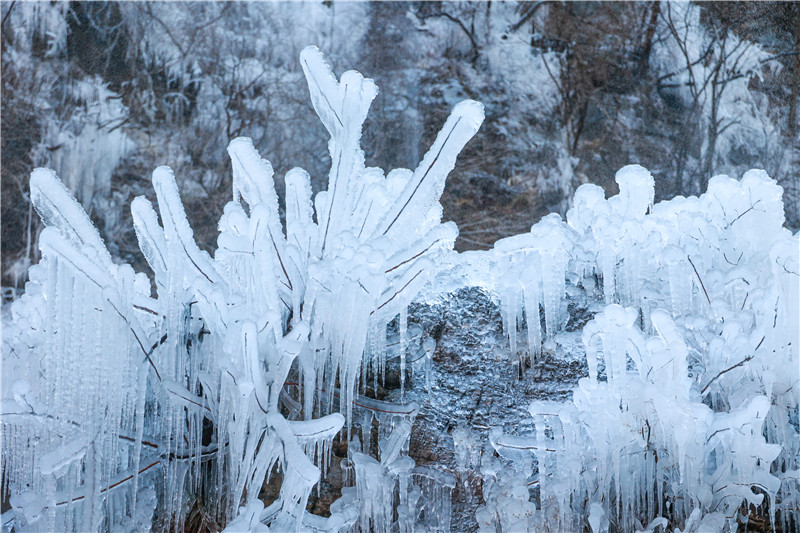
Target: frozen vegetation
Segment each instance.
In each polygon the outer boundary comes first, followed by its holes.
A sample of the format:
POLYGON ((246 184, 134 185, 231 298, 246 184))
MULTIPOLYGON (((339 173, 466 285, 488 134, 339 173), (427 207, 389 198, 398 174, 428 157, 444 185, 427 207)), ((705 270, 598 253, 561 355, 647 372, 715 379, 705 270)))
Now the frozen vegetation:
POLYGON ((558 2, 506 1, 364 2, 310 0, 306 2, 112 2, 2 2, 2 203, 3 217, 1 276, 5 300, 22 291, 30 265, 39 261, 38 238, 42 225, 30 202, 28 179, 34 167, 52 168, 93 220, 111 255, 141 272, 148 268, 139 250, 129 205, 137 195, 155 201, 149 176, 156 166, 172 167, 196 242, 206 252, 215 248, 218 222, 231 191, 231 161, 226 149, 231 139, 246 135, 275 168, 277 193, 285 194, 284 174, 297 165, 310 172, 313 193, 326 189, 328 135, 298 87, 304 83, 298 54, 309 43, 320 47, 333 64, 366 72, 381 88, 361 134, 368 166, 415 168, 455 104, 468 97, 485 104, 486 122, 460 155, 441 200, 447 219, 459 224, 455 250, 490 249, 496 240, 528 231, 531 224, 552 211, 564 216, 578 186, 588 182, 602 186, 609 196, 616 193, 615 172, 632 161, 649 169, 655 181, 655 201, 701 194, 716 173, 738 177, 751 168, 765 169, 783 188, 786 228, 800 229, 800 121, 800 63, 796 60, 800 42, 800 2, 558 2))
POLYGON ((213 256, 197 247, 171 169, 159 166, 151 175, 159 210, 142 196, 130 204, 137 239, 154 277, 115 262, 85 212, 52 170, 36 169, 30 179, 32 202, 46 227, 39 238, 42 260, 30 269, 26 291, 3 315, 2 482, 12 508, 2 515, 4 531, 158 531, 185 523, 188 501, 195 499, 229 531, 450 531, 454 491, 473 499, 473 516, 453 527, 483 531, 736 531, 752 512, 785 531, 800 528, 800 428, 798 424, 800 349, 800 238, 784 227, 783 189, 759 169, 736 179, 716 175, 702 195, 654 203, 654 179, 642 166, 626 166, 615 175, 620 194, 607 199, 598 185, 579 186, 565 219, 551 213, 525 233, 497 241, 491 250, 458 254, 452 250, 458 231, 454 222, 443 223, 440 198, 456 157, 484 121, 483 105, 470 100, 457 103, 416 170, 366 168, 359 138, 377 87, 354 70, 336 78, 318 50, 310 46, 299 56, 314 108, 330 136, 328 188, 312 197, 310 175, 298 167, 287 172, 282 206, 270 163, 262 159, 248 138, 236 138, 227 146, 233 170, 233 198, 225 207, 213 256), (503 334, 495 336, 490 327, 465 320, 463 333, 490 352, 473 360, 477 379, 508 380, 507 411, 469 424, 443 391, 470 387, 468 374, 444 383, 436 358, 449 349, 425 321, 459 294, 478 302, 491 298, 499 304, 503 334), (451 465, 422 464, 409 457, 409 443, 421 417, 437 412, 453 414, 451 465), (345 486, 324 517, 307 511, 308 498, 331 474, 333 447, 344 442, 347 452, 339 467, 345 486), (512 389, 531 386, 534 374, 566 360, 578 363, 580 380, 540 387, 531 398, 512 389), (375 399, 390 367, 399 369, 399 388, 390 398, 375 399), (273 501, 259 497, 269 482, 281 488, 273 501), (501 354, 514 371, 511 379, 497 371, 501 354))

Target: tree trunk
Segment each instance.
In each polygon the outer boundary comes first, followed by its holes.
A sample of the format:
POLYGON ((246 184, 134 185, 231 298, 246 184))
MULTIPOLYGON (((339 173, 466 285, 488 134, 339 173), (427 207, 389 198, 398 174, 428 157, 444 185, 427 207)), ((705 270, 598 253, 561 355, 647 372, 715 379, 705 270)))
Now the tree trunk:
POLYGON ((640 76, 645 74, 649 68, 649 59, 652 48, 653 41, 657 27, 658 19, 660 12, 660 0, 655 0, 651 5, 650 17, 646 28, 644 37, 639 55, 638 69, 638 73, 640 76))
POLYGON ((707 145, 701 174, 698 194, 702 193, 706 190, 708 182, 714 169, 714 160, 719 129, 718 117, 719 91, 717 80, 719 70, 714 75, 711 86, 712 91, 711 112, 707 129, 707 145))

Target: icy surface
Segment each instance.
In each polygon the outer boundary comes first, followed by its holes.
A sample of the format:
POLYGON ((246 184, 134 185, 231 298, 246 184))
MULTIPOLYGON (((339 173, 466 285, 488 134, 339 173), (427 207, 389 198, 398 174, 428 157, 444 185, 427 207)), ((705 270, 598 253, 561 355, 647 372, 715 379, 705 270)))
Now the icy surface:
MULTIPOLYGON (((413 374, 413 387, 405 395, 420 402, 420 411, 411 439, 412 456, 418 464, 444 465, 458 479, 453 494, 452 531, 474 531, 477 526, 475 513, 483 504, 481 485, 487 490, 487 476, 481 474, 494 451, 489 446, 489 435, 492 425, 512 435, 524 435, 535 430, 527 408, 531 400, 550 398, 563 401, 570 398, 571 389, 586 372, 579 330, 598 308, 581 290, 567 286, 568 302, 571 317, 564 330, 555 337, 552 350, 545 353, 537 364, 525 371, 526 378, 520 382, 519 357, 511 352, 504 334, 498 302, 487 291, 476 288, 466 288, 412 305, 408 321, 420 324, 426 333, 437 340, 430 379, 431 389, 426 393, 426 375, 419 373, 413 374)), ((502 470, 497 473, 503 479, 512 473, 502 470)))

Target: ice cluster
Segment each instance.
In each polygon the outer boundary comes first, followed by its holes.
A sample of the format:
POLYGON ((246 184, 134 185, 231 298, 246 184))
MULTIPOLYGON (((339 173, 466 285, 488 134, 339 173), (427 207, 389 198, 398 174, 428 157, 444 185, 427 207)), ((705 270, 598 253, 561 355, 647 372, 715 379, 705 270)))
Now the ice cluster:
MULTIPOLYGON (((483 106, 470 100, 458 104, 417 170, 396 169, 385 176, 379 168, 366 168, 359 144, 362 126, 378 88, 354 70, 337 80, 317 49, 309 46, 300 56, 315 109, 331 136, 329 188, 312 199, 309 175, 299 167, 286 173, 285 223, 282 227, 271 164, 260 158, 249 138, 234 139, 228 147, 233 169, 233 195, 219 223, 218 248, 212 257, 195 244, 171 169, 159 166, 152 175, 159 213, 143 196, 134 200, 131 209, 140 247, 154 273, 155 296, 151 295, 151 280, 127 265, 115 264, 88 217, 52 171, 38 168, 31 177, 32 200, 46 227, 41 236, 42 261, 32 268, 24 297, 14 303, 3 333, 3 481, 11 496, 14 531, 144 530, 182 521, 188 494, 202 494, 205 504, 235 530, 341 530, 358 523, 363 530, 389 531, 396 522, 409 532, 417 521, 442 530, 448 529, 450 476, 430 470, 417 470, 406 454, 415 406, 380 405, 358 394, 384 371, 387 354, 387 324, 399 316, 399 356, 402 364, 410 342, 405 309, 430 277, 438 254, 451 249, 458 231, 453 223, 442 224, 439 199, 457 154, 483 122, 483 106), (345 425, 349 437, 355 409, 378 413, 380 462, 369 457, 369 443, 349 457, 355 471, 356 494, 346 493, 326 519, 306 512, 306 501, 329 460, 332 441, 345 425), (282 475, 280 498, 265 508, 257 496, 277 464, 282 475), (406 511, 395 520, 392 493, 396 484, 406 511), (390 494, 373 498, 378 487, 390 494)), ((414 353, 432 353, 428 343, 414 353)))
MULTIPOLYGON (((499 455, 510 458, 515 470, 529 476, 530 454, 536 458, 540 512, 529 519, 530 530, 578 530, 588 525, 594 531, 649 531, 668 525, 688 531, 736 531, 741 505, 767 509, 773 524, 779 510, 784 529, 798 525, 800 434, 797 420, 800 377, 799 238, 783 227, 782 189, 762 171, 749 171, 738 181, 721 175, 711 179, 706 194, 653 204, 653 178, 645 168, 630 165, 617 172, 620 193, 606 200, 601 188, 589 184, 579 187, 565 221, 551 214, 533 227, 530 234, 497 242, 493 264, 516 264, 524 270, 493 268, 495 290, 502 299, 503 320, 513 348, 524 309, 531 359, 542 353, 539 313, 543 302, 547 335, 552 335, 566 319, 554 300, 565 301, 564 280, 601 293, 606 305, 582 330, 589 376, 580 380, 571 402, 532 402, 530 412, 535 420, 536 434, 528 438, 497 435, 491 440, 499 455), (546 288, 529 279, 559 276, 550 288, 561 292, 548 297, 546 288)), ((493 506, 494 521, 502 525, 510 511, 493 506)))
POLYGON ((450 531, 451 492, 479 469, 484 500, 475 517, 480 531, 702 531, 735 531, 746 506, 758 506, 787 529, 800 523, 800 428, 797 423, 800 351, 800 241, 783 226, 782 189, 762 171, 750 171, 737 181, 721 175, 711 179, 706 194, 654 204, 654 179, 642 166, 627 166, 617 173, 619 194, 607 199, 600 186, 581 185, 565 218, 549 214, 526 233, 498 241, 491 251, 455 255, 456 225, 441 222, 440 194, 457 155, 483 122, 483 106, 473 101, 458 103, 417 170, 366 168, 359 141, 368 109, 378 90, 372 81, 351 70, 337 80, 316 47, 300 55, 314 107, 331 137, 328 189, 312 197, 309 175, 299 167, 285 174, 284 225, 271 167, 245 137, 230 142, 234 198, 225 206, 213 257, 195 244, 171 169, 159 166, 152 175, 159 211, 141 196, 131 206, 136 233, 154 279, 113 260, 86 214, 52 171, 37 168, 31 176, 31 198, 46 227, 40 237, 42 261, 30 269, 25 295, 13 303, 3 323, 2 481, 13 508, 2 517, 4 531, 139 531, 180 526, 194 496, 233 531, 450 531), (399 360, 402 399, 407 368, 430 371, 435 342, 408 321, 408 306, 423 291, 449 291, 463 283, 488 286, 500 300, 503 327, 523 380, 525 367, 552 356, 557 337, 570 320, 567 291, 574 287, 601 298, 604 307, 581 330, 588 371, 567 402, 537 401, 529 405, 535 432, 521 436, 491 428, 486 445, 465 426, 453 431, 457 475, 409 459, 409 440, 419 405, 414 401, 390 403, 370 397, 390 361, 399 360), (329 466, 336 436, 348 446, 341 464, 345 485, 326 518, 306 511, 309 495, 329 466), (268 505, 258 498, 263 485, 279 471, 280 496, 268 505))

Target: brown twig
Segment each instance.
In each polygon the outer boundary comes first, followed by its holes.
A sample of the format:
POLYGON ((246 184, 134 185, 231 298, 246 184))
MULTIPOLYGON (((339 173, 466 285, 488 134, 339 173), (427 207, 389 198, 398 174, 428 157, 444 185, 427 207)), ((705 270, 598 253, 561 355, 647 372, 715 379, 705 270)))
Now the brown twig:
POLYGON ((687 254, 687 258, 693 269, 700 283, 702 289, 709 304, 710 306, 711 304, 709 296, 709 295, 706 289, 697 269, 691 259, 687 254))
MULTIPOLYGON (((754 358, 754 354, 748 356, 741 361, 722 371, 715 376, 705 385, 701 391, 701 395, 706 393, 706 392, 712 383, 724 374, 738 367, 740 367, 754 358)), ((755 349, 754 352, 758 350, 764 341, 765 339, 765 335, 759 343, 755 349)))

